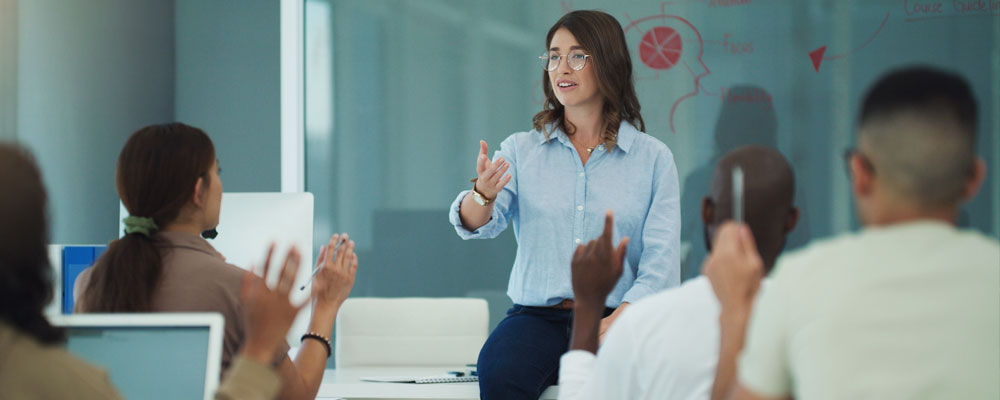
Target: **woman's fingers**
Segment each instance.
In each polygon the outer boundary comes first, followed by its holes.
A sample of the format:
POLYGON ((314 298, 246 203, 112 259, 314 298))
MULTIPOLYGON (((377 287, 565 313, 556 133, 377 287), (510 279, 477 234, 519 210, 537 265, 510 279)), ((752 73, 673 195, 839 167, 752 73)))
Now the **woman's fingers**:
POLYGON ((337 251, 336 247, 341 239, 341 234, 333 234, 331 238, 326 247, 326 259, 323 261, 328 265, 332 265, 335 256, 337 251))
POLYGON ((488 168, 484 171, 480 171, 478 176, 479 180, 484 181, 483 183, 488 183, 493 180, 498 176, 498 172, 500 169, 507 162, 501 157, 492 163, 488 164, 488 168))
POLYGON ((498 192, 503 189, 506 185, 508 183, 509 183, 512 178, 511 174, 506 174, 498 183, 496 187, 498 192))
POLYGON ((489 166, 489 159, 487 154, 488 148, 486 141, 480 140, 480 151, 477 157, 477 175, 481 175, 489 166))
POLYGON ((296 248, 292 247, 287 254, 280 274, 277 287, 279 293, 287 295, 290 291, 292 287, 299 268, 300 260, 300 256, 296 248))
POLYGON ((270 265, 270 261, 272 257, 274 251, 275 245, 273 241, 269 246, 263 264, 263 270, 261 276, 266 281, 269 271, 270 265))
POLYGON ((351 265, 351 260, 355 255, 354 251, 355 245, 352 239, 343 246, 344 250, 343 255, 341 259, 340 268, 343 271, 349 270, 351 265))

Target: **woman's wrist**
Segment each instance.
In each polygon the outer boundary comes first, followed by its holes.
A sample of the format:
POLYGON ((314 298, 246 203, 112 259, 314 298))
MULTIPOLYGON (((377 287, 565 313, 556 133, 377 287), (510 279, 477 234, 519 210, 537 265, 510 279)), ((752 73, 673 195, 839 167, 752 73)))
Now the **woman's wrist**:
POLYGON ((242 352, 245 357, 263 364, 268 365, 273 361, 277 348, 273 348, 262 343, 257 342, 254 338, 249 338, 242 352))

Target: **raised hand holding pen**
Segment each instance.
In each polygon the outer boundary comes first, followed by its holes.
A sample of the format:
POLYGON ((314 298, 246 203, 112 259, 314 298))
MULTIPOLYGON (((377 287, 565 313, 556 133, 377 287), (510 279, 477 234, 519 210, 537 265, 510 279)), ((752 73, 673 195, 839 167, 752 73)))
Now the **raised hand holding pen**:
POLYGON ((346 233, 333 235, 328 243, 321 250, 317 262, 317 270, 312 285, 312 296, 316 307, 333 306, 335 311, 347 297, 354 283, 358 262, 358 258, 354 251, 355 244, 346 233), (343 243, 338 250, 338 241, 343 243))

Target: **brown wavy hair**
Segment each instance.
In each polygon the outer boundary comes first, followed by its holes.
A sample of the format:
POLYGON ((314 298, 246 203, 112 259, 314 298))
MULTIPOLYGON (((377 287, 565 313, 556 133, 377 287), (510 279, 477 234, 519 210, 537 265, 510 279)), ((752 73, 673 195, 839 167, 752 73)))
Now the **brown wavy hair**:
MULTIPOLYGON (((595 69, 599 92, 604 98, 602 117, 604 128, 601 134, 606 148, 613 149, 617 141, 619 124, 623 121, 629 122, 641 131, 645 131, 645 126, 640 111, 640 105, 634 88, 633 67, 622 27, 614 17, 604 12, 593 10, 581 10, 568 13, 556 22, 547 33, 546 48, 548 48, 556 31, 564 27, 576 38, 582 48, 591 56, 588 61, 590 66, 595 69)), ((533 128, 542 132, 548 137, 550 133, 546 127, 550 124, 557 124, 568 135, 574 135, 576 128, 564 118, 565 109, 555 96, 547 71, 543 70, 543 88, 545 100, 542 110, 533 117, 533 128)))
POLYGON ((44 309, 54 295, 52 269, 47 253, 48 231, 47 196, 38 167, 28 151, 15 145, 0 143, 0 320, 44 344, 57 343, 65 339, 64 330, 52 325, 44 315, 44 309))
MULTIPOLYGON (((209 170, 215 162, 215 147, 206 133, 200 129, 180 123, 146 126, 131 135, 118 158, 116 181, 119 195, 125 207, 132 216, 152 218, 157 226, 161 229, 174 221, 193 194, 197 178, 204 178, 203 185, 209 185, 209 170)), ((111 242, 93 268, 89 282, 77 307, 81 312, 152 312, 152 297, 162 272, 161 239, 155 234, 148 237, 138 233, 131 233, 111 242)))

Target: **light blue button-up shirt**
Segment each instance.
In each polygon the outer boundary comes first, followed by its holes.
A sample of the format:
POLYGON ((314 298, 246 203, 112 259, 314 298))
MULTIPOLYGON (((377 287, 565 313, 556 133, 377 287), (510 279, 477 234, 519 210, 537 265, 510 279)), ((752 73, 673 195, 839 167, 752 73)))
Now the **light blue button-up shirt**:
POLYGON ((571 281, 571 259, 576 247, 600 236, 603 230, 605 210, 614 211, 614 242, 630 236, 623 275, 605 302, 608 307, 617 307, 623 302, 634 302, 646 296, 680 283, 679 255, 681 226, 678 176, 672 153, 661 141, 638 130, 626 121, 619 128, 617 148, 609 152, 602 146, 596 147, 585 166, 565 133, 557 128, 547 140, 543 133, 535 130, 513 134, 503 141, 493 158, 504 157, 510 164, 511 180, 497 196, 490 221, 475 231, 464 229, 459 216, 460 203, 469 191, 461 192, 451 206, 449 219, 462 239, 495 238, 512 222, 518 246, 507 294, 515 304, 531 306, 548 306, 573 297, 571 281))

